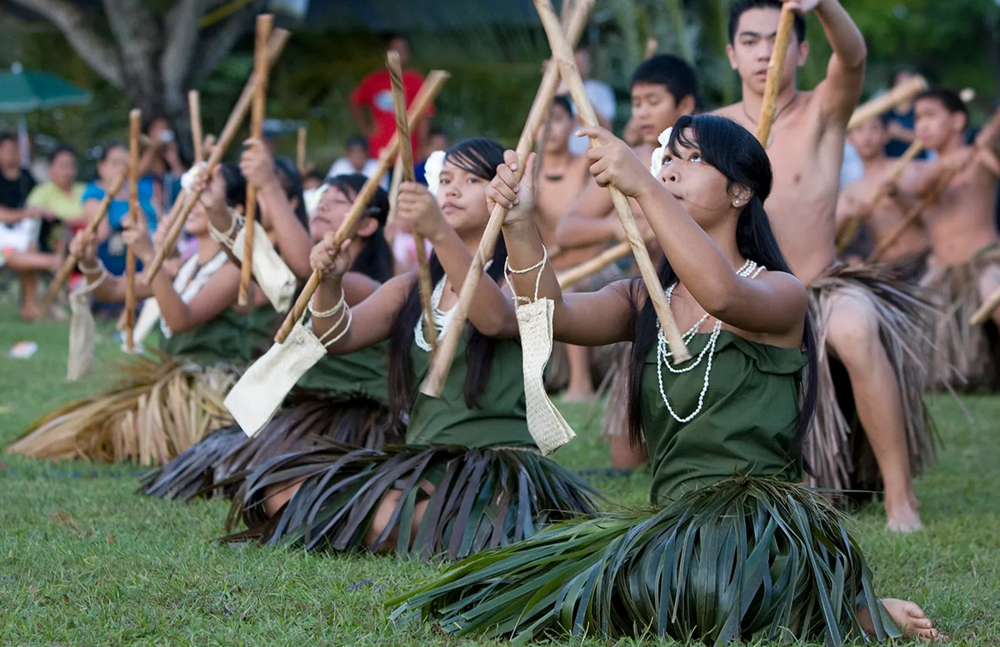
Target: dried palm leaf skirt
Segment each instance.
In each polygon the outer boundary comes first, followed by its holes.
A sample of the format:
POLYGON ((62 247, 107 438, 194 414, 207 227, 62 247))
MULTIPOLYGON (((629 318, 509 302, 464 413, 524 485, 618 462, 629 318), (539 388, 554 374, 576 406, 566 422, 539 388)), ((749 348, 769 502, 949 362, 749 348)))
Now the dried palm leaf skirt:
POLYGON ((833 307, 837 298, 848 296, 869 306, 876 315, 882 343, 899 386, 911 471, 915 477, 936 460, 931 421, 923 397, 928 381, 928 368, 924 362, 930 351, 929 331, 937 314, 923 289, 896 279, 887 269, 875 266, 855 267, 835 265, 810 284, 810 313, 814 326, 818 351, 819 391, 816 415, 805 441, 804 456, 813 473, 807 484, 817 488, 841 490, 875 490, 881 487, 880 474, 865 432, 858 421, 849 377, 840 362, 830 356, 826 341, 833 307))
POLYGON ((322 438, 354 447, 377 448, 402 441, 400 426, 394 424, 386 406, 363 396, 333 396, 320 392, 301 393, 291 399, 255 437, 248 437, 237 424, 214 432, 165 465, 143 475, 141 491, 151 496, 180 500, 189 500, 197 496, 233 496, 242 484, 241 476, 273 457, 314 446, 318 439, 322 438))
POLYGON ((979 326, 970 325, 970 319, 981 304, 978 282, 983 272, 992 266, 1000 266, 1000 249, 991 248, 979 253, 968 263, 931 270, 926 276, 924 284, 936 293, 942 313, 933 331, 934 346, 931 364, 932 385, 936 388, 950 387, 970 391, 985 389, 996 390, 998 386, 998 361, 1000 353, 995 324, 991 321, 979 326))
POLYGON ((601 514, 568 521, 507 547, 483 552, 449 567, 440 577, 390 603, 400 605, 393 617, 423 616, 447 633, 513 639, 515 643, 561 634, 598 636, 603 640, 641 636, 646 632, 683 641, 691 639, 714 645, 759 638, 781 641, 821 638, 829 645, 841 645, 850 635, 864 635, 856 615, 862 606, 871 609, 878 640, 900 634, 877 599, 862 552, 843 524, 842 518, 824 498, 802 487, 765 478, 738 477, 692 492, 657 510, 601 514))
POLYGON ((231 529, 242 519, 250 529, 227 538, 231 540, 253 539, 263 544, 290 542, 312 549, 343 551, 365 549, 364 539, 381 502, 394 490, 399 498, 389 523, 374 545, 378 546, 394 536, 396 553, 428 559, 441 554, 454 559, 529 537, 547 524, 594 511, 595 490, 553 461, 532 451, 509 448, 489 448, 389 446, 383 449, 358 449, 322 440, 316 447, 270 459, 248 476, 233 503, 228 524, 231 529), (283 488, 300 482, 301 486, 277 515, 269 518, 263 508, 264 500, 283 488), (417 532, 411 531, 416 506, 427 507, 417 532))
POLYGON ((99 395, 71 402, 46 415, 8 447, 6 451, 36 458, 61 459, 80 459, 109 463, 128 461, 146 465, 156 465, 166 463, 213 431, 233 423, 223 403, 224 395, 235 382, 237 374, 228 367, 206 367, 160 354, 154 357, 138 356, 121 365, 125 376, 117 385, 99 395))

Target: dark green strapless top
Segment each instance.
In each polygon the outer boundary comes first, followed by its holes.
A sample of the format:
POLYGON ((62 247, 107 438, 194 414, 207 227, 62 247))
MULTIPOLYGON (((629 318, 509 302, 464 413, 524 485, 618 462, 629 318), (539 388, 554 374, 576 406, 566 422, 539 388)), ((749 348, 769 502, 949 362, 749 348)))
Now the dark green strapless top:
POLYGON ((326 355, 298 381, 297 386, 306 389, 328 392, 332 395, 341 395, 358 394, 387 405, 388 401, 388 373, 387 366, 389 341, 347 355, 337 356, 326 355))
POLYGON ((232 309, 227 309, 213 319, 198 326, 192 330, 173 334, 169 339, 161 336, 159 348, 173 357, 181 356, 192 359, 202 365, 226 364, 247 365, 270 347, 277 323, 276 312, 270 305, 254 307, 247 316, 232 309))
MULTIPOLYGON (((798 349, 783 348, 747 340, 725 329, 718 338, 707 392, 701 412, 686 424, 679 423, 666 408, 658 384, 655 345, 646 359, 642 380, 642 419, 653 472, 651 503, 664 505, 689 490, 711 485, 731 477, 736 473, 796 481, 801 478, 801 456, 791 456, 790 449, 798 419, 798 379, 805 362, 804 354, 798 349)), ((663 367, 663 389, 675 413, 683 419, 695 411, 704 381, 707 356, 698 367, 687 373, 675 374, 663 367)), ((695 359, 709 341, 709 332, 695 335, 688 347, 695 359)))
POLYGON ((463 392, 467 373, 466 350, 467 340, 464 334, 440 398, 431 398, 418 391, 428 371, 430 355, 413 343, 411 357, 415 389, 414 404, 410 411, 406 440, 410 445, 446 444, 470 447, 505 446, 536 446, 527 429, 521 348, 517 340, 496 340, 493 360, 484 392, 479 395, 477 409, 468 409, 463 392))

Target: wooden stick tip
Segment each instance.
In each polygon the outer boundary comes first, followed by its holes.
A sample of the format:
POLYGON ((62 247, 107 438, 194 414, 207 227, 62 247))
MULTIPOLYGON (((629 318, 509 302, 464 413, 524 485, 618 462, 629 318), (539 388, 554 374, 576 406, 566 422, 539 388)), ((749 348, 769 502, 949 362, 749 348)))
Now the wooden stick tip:
POLYGON ((130 120, 141 120, 142 111, 138 108, 134 108, 130 110, 129 115, 130 120))

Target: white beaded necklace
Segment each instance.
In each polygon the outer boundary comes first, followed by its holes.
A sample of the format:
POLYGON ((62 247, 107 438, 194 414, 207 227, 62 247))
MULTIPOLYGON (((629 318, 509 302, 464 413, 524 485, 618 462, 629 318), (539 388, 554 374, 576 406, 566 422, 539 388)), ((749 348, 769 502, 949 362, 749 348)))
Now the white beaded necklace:
MULTIPOLYGON (((721 332, 723 323, 717 319, 708 342, 695 361, 685 368, 676 368, 671 365, 669 359, 672 355, 665 336, 657 323, 658 334, 657 345, 657 374, 661 396, 671 416, 681 424, 687 423, 699 414, 703 407, 704 399, 708 389, 714 354, 717 340, 721 332), (670 404, 664 390, 662 366, 666 365, 669 371, 675 374, 690 372, 699 365, 707 355, 707 359, 703 387, 699 395, 697 409, 685 418, 679 417, 670 404)), ((756 278, 765 268, 748 259, 737 272, 737 276, 756 278)), ((701 326, 710 316, 706 312, 683 336, 685 345, 691 341, 701 326)), ((676 286, 676 282, 665 290, 668 307, 670 305, 672 293, 676 286)))
MULTIPOLYGON (((447 274, 437 282, 431 295, 432 317, 440 339, 444 336, 453 318, 457 303, 447 311, 442 311, 439 307, 447 280, 447 274)), ((424 334, 424 318, 422 313, 416 323, 414 329, 415 342, 419 348, 426 352, 430 353, 433 349, 424 334)), ((483 268, 483 272, 489 271, 493 261, 489 259, 483 268)))

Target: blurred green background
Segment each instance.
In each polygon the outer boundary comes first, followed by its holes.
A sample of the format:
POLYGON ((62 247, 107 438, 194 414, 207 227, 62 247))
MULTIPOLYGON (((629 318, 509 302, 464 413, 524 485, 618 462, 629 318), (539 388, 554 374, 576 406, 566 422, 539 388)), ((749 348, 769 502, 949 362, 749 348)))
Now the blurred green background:
MULTIPOLYGON (((345 141, 354 131, 346 108, 349 91, 368 72, 384 64, 384 30, 404 30, 414 46, 414 69, 446 68, 454 75, 439 98, 434 125, 445 130, 454 140, 473 135, 489 136, 514 144, 540 77, 540 63, 549 54, 545 38, 526 0, 435 0, 435 19, 413 13, 415 0, 394 0, 411 10, 386 14, 387 0, 317 0, 291 3, 309 7, 306 17, 284 18, 294 35, 272 74, 268 112, 270 118, 302 120, 309 125, 309 157, 321 169, 342 152, 345 141)), ((996 102, 1000 77, 1000 7, 997 0, 842 0, 868 40, 869 51, 866 96, 887 86, 894 71, 903 66, 916 68, 933 83, 976 90, 972 122, 980 123, 996 102)), ((628 117, 628 82, 631 71, 641 58, 648 37, 657 38, 660 52, 672 52, 695 62, 709 108, 737 98, 738 81, 725 56, 729 0, 598 0, 586 38, 594 46, 594 76, 610 82, 619 96, 619 129, 628 117)), ((13 0, 0 0, 0 67, 20 60, 26 68, 61 74, 94 94, 90 106, 29 115, 29 129, 86 150, 108 139, 124 137, 129 100, 88 67, 53 24, 24 12, 13 0)), ((232 53, 201 85, 205 132, 219 131, 252 65, 253 36, 249 29, 238 41, 232 53)), ((823 77, 830 49, 814 16, 809 19, 810 58, 799 79, 806 89, 823 77)), ((81 1, 86 17, 98 31, 108 31, 101 3, 81 1)), ((294 153, 294 133, 275 137, 281 151, 294 153)), ((0 114, 0 129, 14 130, 15 120, 0 114)), ((164 12, 175 2, 153 2, 164 12)))

